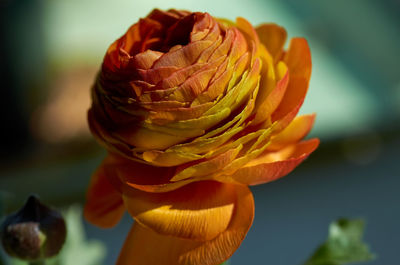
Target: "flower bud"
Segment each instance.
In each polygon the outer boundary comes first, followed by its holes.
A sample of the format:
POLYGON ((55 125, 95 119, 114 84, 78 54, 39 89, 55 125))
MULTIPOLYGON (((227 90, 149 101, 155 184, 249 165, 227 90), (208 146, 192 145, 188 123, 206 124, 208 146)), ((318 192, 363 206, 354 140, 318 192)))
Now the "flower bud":
POLYGON ((63 245, 66 237, 66 227, 65 222, 60 213, 44 205, 35 196, 30 196, 24 206, 17 212, 8 216, 5 220, 1 227, 1 241, 6 252, 11 256, 26 260, 38 260, 50 257, 55 255, 59 252, 63 245))

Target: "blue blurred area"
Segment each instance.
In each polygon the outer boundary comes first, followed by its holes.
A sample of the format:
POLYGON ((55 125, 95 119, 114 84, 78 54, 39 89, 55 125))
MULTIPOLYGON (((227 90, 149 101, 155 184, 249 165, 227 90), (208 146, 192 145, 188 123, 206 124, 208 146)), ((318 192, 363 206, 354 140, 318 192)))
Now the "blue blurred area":
MULTIPOLYGON (((400 2, 396 0, 375 1, 371 0, 306 1, 224 0, 215 1, 175 0, 166 1, 158 0, 139 1, 133 0, 5 0, 0 3, 0 77, 2 81, 2 91, 0 143, 0 189, 10 210, 20 205, 29 193, 38 193, 45 201, 60 205, 84 201, 84 195, 91 173, 105 155, 89 134, 86 124, 86 110, 89 106, 89 88, 109 44, 124 33, 129 26, 156 7, 165 9, 170 7, 209 12, 215 16, 233 19, 241 15, 253 23, 274 22, 287 28, 289 37, 302 36, 308 40, 312 51, 313 71, 309 92, 301 113, 317 112, 317 121, 311 134, 322 139, 321 147, 302 165, 287 177, 274 183, 253 188, 256 202, 256 216, 254 224, 242 246, 232 258, 232 264, 282 264, 300 264, 326 236, 328 224, 338 217, 364 217, 367 221, 366 240, 379 258, 368 264, 398 264, 396 237, 400 236, 398 222, 400 215, 398 188, 400 184, 399 150, 400 146, 400 2)), ((108 244, 110 252, 106 264, 113 264, 131 223, 127 215, 116 229, 105 231, 87 225, 88 236, 102 239, 108 244)))

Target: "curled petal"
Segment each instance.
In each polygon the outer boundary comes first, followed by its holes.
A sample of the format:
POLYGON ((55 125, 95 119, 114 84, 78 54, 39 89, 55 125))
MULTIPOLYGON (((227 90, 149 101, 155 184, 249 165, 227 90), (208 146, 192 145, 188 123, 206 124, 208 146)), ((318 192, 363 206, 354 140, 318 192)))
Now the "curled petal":
POLYGON ((285 129, 278 134, 272 137, 270 145, 268 146, 268 150, 278 150, 286 146, 297 142, 304 138, 308 134, 312 127, 314 123, 315 119, 315 113, 310 115, 304 115, 296 117, 285 129))
MULTIPOLYGON (((135 223, 126 240, 118 260, 117 265, 129 265, 133 264, 138 265, 156 264, 175 265, 217 265, 228 259, 240 245, 252 223, 254 215, 254 203, 252 195, 249 189, 245 186, 229 184, 218 184, 223 189, 230 192, 224 194, 229 196, 229 200, 233 200, 230 218, 229 222, 225 229, 212 239, 207 241, 202 241, 161 234, 138 223, 135 223)), ((192 208, 198 208, 197 204, 202 202, 197 200, 192 202, 192 208)), ((226 202, 228 198, 220 197, 220 204, 226 202)), ((221 222, 217 219, 210 219, 211 224, 221 222)), ((219 195, 210 195, 216 200, 219 195)), ((190 219, 196 219, 192 215, 190 219)), ((187 220, 191 223, 195 220, 187 220)), ((213 213, 211 208, 210 217, 213 213)))
POLYGON ((318 147, 319 141, 318 139, 313 139, 304 141, 287 147, 275 152, 267 151, 256 159, 249 162, 230 176, 224 176, 218 177, 218 180, 223 181, 238 183, 246 185, 256 185, 269 182, 275 180, 288 174, 314 151, 318 147))
POLYGON ((260 41, 267 49, 273 58, 275 62, 279 59, 282 53, 285 42, 287 37, 287 33, 285 29, 282 27, 278 25, 272 23, 270 24, 263 24, 257 27, 256 26, 256 31, 260 40, 260 41))
POLYGON ((309 48, 306 40, 302 38, 295 38, 291 40, 289 49, 285 55, 284 60, 289 70, 289 82, 284 96, 280 104, 277 109, 272 116, 272 121, 279 120, 292 110, 301 102, 304 100, 308 87, 309 82, 311 74, 311 56, 309 48))
MULTIPOLYGON (((278 69, 278 77, 281 77, 276 84, 275 88, 266 96, 260 95, 257 99, 259 104, 256 108, 257 110, 256 115, 252 123, 257 124, 261 122, 266 121, 276 109, 279 105, 285 93, 289 80, 289 73, 286 67, 283 62, 280 62, 277 67, 278 69)), ((272 77, 271 82, 275 83, 272 77)), ((263 91, 268 89, 266 86, 263 91)))

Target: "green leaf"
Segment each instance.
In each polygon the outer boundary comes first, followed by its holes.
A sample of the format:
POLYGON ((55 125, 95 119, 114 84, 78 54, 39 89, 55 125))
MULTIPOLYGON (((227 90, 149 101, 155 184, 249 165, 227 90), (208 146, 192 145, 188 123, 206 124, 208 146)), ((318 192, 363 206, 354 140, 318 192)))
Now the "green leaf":
POLYGON ((359 219, 350 220, 346 219, 339 219, 331 224, 329 228, 329 234, 328 238, 315 252, 312 256, 304 265, 338 265, 351 263, 368 261, 374 259, 374 255, 369 250, 369 248, 362 240, 364 229, 364 221, 359 219))

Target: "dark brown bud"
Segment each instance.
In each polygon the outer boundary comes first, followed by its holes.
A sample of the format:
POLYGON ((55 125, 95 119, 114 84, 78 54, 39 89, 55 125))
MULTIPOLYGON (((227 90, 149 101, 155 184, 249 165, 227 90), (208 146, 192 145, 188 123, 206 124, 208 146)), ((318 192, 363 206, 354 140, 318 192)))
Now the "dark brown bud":
POLYGON ((66 226, 63 218, 60 213, 44 205, 35 196, 30 196, 24 206, 17 212, 8 216, 2 225, 1 230, 1 240, 5 250, 9 255, 26 260, 38 260, 50 257, 55 255, 59 252, 63 245, 66 237, 66 226))

